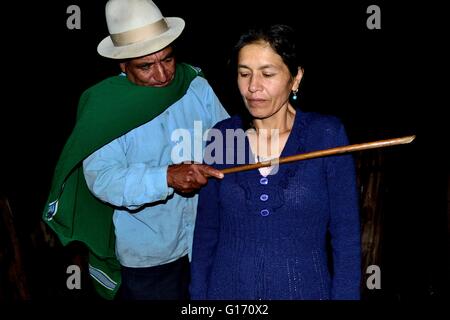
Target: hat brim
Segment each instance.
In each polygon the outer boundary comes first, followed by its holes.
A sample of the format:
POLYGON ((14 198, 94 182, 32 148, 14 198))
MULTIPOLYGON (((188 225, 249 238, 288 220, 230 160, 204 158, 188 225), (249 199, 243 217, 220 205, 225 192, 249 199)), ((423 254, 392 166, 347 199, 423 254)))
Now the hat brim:
POLYGON ((174 41, 183 31, 185 24, 183 19, 175 17, 165 18, 169 28, 167 31, 156 37, 151 39, 129 45, 118 47, 114 45, 110 36, 103 39, 99 44, 96 51, 102 56, 113 59, 124 59, 140 57, 156 52, 164 48, 174 41))

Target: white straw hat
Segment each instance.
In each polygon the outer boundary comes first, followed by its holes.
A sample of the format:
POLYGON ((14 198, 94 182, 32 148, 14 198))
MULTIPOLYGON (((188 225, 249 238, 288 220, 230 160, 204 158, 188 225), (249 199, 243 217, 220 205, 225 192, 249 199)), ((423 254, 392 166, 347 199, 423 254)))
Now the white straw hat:
POLYGON ((176 17, 164 18, 158 7, 150 0, 109 0, 106 5, 105 12, 107 25, 110 35, 101 41, 97 48, 98 53, 106 58, 119 59, 133 58, 147 55, 158 51, 164 48, 174 41, 183 31, 185 24, 183 19, 176 17))

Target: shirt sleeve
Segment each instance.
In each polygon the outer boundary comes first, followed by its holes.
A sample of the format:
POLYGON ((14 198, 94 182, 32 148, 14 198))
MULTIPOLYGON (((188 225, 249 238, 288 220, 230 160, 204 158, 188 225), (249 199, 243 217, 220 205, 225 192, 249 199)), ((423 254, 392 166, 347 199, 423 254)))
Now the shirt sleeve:
POLYGON ((211 118, 212 122, 211 123, 211 127, 213 127, 216 123, 225 119, 229 118, 229 114, 228 113, 224 108, 215 94, 211 88, 211 95, 212 95, 211 99, 212 103, 211 114, 211 118))
POLYGON ((205 79, 206 90, 203 90, 203 97, 202 101, 206 102, 204 106, 206 114, 208 114, 210 122, 208 125, 209 128, 213 127, 216 123, 225 119, 229 118, 229 114, 222 105, 220 101, 212 88, 205 79))
MULTIPOLYGON (((333 266, 333 275, 331 296, 333 300, 337 300, 360 299, 361 265, 361 248, 358 193, 357 192, 356 173, 352 155, 342 155, 328 158, 327 163, 327 176, 330 201, 330 224, 329 228, 331 239, 333 266)), ((336 134, 337 139, 336 146, 348 145, 348 140, 342 123, 336 134)))
POLYGON ((117 207, 124 207, 130 210, 135 210, 146 204, 164 200, 174 192, 173 188, 168 187, 167 182, 167 165, 152 167, 144 163, 128 163, 123 147, 118 138, 98 150, 84 160, 83 165, 84 174, 86 181, 88 187, 93 194, 101 200, 117 207))

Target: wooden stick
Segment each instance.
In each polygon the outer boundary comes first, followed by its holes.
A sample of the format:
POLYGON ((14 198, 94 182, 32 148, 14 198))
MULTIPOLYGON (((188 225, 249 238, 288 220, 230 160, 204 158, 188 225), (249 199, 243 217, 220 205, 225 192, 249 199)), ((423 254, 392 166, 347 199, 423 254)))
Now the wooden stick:
POLYGON ((263 167, 268 167, 275 165, 297 161, 326 156, 347 153, 364 150, 387 147, 390 146, 410 143, 415 139, 415 135, 402 137, 363 143, 343 146, 300 154, 279 158, 274 159, 267 161, 250 164, 241 165, 225 169, 219 170, 225 174, 255 169, 263 167))

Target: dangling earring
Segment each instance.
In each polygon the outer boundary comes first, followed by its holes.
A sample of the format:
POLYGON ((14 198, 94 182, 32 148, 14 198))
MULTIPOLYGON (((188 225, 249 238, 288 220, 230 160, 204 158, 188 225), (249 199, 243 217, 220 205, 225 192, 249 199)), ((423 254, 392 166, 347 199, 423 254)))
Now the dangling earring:
POLYGON ((293 97, 292 98, 293 100, 297 100, 297 95, 298 89, 296 89, 292 91, 293 93, 293 97))

